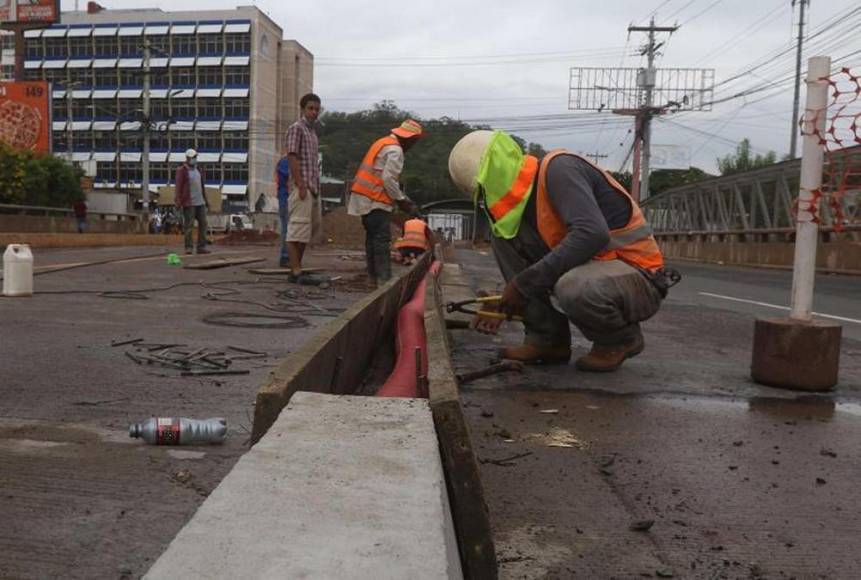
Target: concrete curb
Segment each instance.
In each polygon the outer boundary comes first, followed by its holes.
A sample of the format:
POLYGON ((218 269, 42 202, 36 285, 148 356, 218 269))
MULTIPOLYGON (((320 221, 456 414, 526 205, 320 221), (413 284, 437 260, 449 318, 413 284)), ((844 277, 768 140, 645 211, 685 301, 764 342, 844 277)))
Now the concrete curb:
POLYGON ((182 247, 184 237, 177 235, 123 234, 82 234, 72 233, 68 234, 34 233, 0 233, 0 248, 10 244, 27 244, 34 248, 48 248, 138 246, 173 246, 182 247))
POLYGON ((340 396, 297 392, 283 413, 253 449, 244 455, 144 577, 150 579, 268 578, 457 579, 462 577, 433 420, 427 401, 419 399, 340 396))

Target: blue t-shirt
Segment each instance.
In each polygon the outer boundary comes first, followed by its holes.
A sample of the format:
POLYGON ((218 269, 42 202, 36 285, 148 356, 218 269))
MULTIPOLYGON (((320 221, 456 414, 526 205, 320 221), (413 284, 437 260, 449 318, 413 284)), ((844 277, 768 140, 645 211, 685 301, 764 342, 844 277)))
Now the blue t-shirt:
POLYGON ((280 206, 281 205, 286 205, 289 193, 288 186, 289 175, 290 173, 288 159, 285 157, 279 160, 276 167, 277 175, 277 193, 280 206))

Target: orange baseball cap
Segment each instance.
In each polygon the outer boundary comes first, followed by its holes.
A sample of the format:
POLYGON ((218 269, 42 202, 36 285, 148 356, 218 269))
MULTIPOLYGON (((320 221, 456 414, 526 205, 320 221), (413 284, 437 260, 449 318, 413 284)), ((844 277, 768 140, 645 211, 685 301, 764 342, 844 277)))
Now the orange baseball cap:
POLYGON ((406 139, 411 138, 419 138, 423 136, 423 130, 420 124, 416 121, 411 119, 406 119, 399 127, 392 129, 392 133, 398 136, 406 139))

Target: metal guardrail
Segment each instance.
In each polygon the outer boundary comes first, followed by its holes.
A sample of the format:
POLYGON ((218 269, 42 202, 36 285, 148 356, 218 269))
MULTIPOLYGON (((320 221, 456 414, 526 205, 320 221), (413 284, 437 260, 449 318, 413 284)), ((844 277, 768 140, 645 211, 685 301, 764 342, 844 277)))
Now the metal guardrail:
MULTIPOLYGON (((798 193, 801 159, 796 159, 756 170, 705 180, 668 190, 652 197, 642 203, 643 211, 658 237, 705 239, 717 241, 729 236, 740 241, 790 241, 795 233, 794 203, 798 193)), ((861 147, 852 147, 831 154, 823 179, 824 195, 820 202, 820 231, 827 235, 861 239, 861 183, 856 174, 848 171, 850 167, 861 168, 861 147), (841 196, 830 197, 828 192, 837 190, 841 179, 846 189, 841 196), (842 211, 843 219, 837 222, 831 204, 832 200, 842 211), (829 176, 832 183, 824 183, 829 176), (853 177, 859 183, 850 183, 853 177)))
MULTIPOLYGON (((37 206, 6 204, 0 204, 0 214, 15 215, 41 216, 45 217, 55 215, 74 217, 74 209, 45 206, 37 206)), ((141 219, 141 215, 130 213, 100 212, 88 211, 87 216, 89 219, 96 218, 109 221, 137 221, 141 219)))

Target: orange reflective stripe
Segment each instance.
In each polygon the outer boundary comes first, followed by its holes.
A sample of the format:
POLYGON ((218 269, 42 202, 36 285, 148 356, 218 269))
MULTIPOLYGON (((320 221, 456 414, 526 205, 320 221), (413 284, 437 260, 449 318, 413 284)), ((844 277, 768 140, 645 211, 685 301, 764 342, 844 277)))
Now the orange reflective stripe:
POLYGON ((497 221, 501 219, 510 211, 519 205, 523 200, 531 186, 538 166, 538 159, 528 154, 524 159, 524 163, 519 173, 517 178, 509 191, 489 209, 490 213, 497 221))

